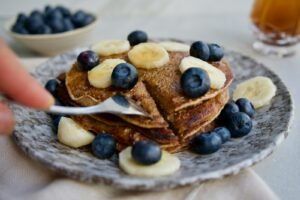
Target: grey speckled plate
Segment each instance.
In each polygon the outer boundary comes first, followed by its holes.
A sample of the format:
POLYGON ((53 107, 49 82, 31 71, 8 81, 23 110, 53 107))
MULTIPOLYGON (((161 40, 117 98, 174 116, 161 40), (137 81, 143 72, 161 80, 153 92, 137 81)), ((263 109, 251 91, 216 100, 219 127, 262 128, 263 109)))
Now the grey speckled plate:
MULTIPOLYGON (((30 157, 42 163, 47 167, 61 174, 83 181, 109 184, 115 187, 126 189, 147 190, 158 190, 172 188, 213 179, 221 178, 227 175, 238 173, 242 169, 248 167, 260 161, 268 156, 274 149, 287 135, 293 111, 292 100, 289 92, 278 76, 261 64, 258 63, 253 59, 235 52, 227 51, 226 58, 230 63, 235 74, 235 80, 230 89, 235 88, 236 84, 246 79, 259 75, 270 77, 274 82, 278 89, 276 96, 273 99, 271 105, 258 110, 254 122, 254 128, 249 135, 239 139, 233 139, 226 143, 220 151, 211 155, 203 156, 187 152, 177 153, 182 165, 179 171, 171 176, 159 178, 143 178, 128 176, 121 171, 118 166, 116 157, 110 160, 101 160, 94 157, 88 148, 76 149, 70 148, 59 143, 52 128, 52 122, 49 116, 45 113, 32 110, 14 104, 10 104, 16 115, 17 125, 14 134, 15 143, 30 157)), ((48 79, 55 77, 69 68, 76 58, 77 54, 83 49, 78 49, 71 52, 55 57, 38 67, 33 75, 44 84, 48 79)))

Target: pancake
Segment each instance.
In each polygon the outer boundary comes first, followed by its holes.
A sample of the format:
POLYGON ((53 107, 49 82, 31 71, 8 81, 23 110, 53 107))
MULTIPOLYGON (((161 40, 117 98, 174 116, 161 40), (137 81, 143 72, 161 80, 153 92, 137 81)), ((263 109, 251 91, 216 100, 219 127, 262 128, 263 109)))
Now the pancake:
MULTIPOLYGON (((196 135, 206 131, 210 131, 217 126, 216 119, 227 102, 229 98, 229 86, 233 79, 233 75, 229 65, 224 61, 210 63, 215 67, 221 70, 226 75, 226 81, 223 87, 219 90, 211 89, 203 96, 196 98, 190 98, 184 95, 180 83, 181 73, 179 69, 179 65, 182 59, 189 54, 182 52, 169 52, 170 62, 159 68, 144 70, 146 69, 138 69, 139 79, 136 85, 131 90, 120 90, 113 87, 109 87, 104 89, 97 89, 90 85, 87 76, 87 72, 79 69, 75 63, 66 75, 65 79, 61 78, 61 83, 58 96, 65 104, 76 106, 89 106, 97 104, 116 94, 122 94, 130 98, 138 104, 147 112, 150 114, 151 118, 138 116, 116 116, 109 114, 100 114, 88 116, 73 116, 72 118, 86 129, 95 133, 99 134, 104 131, 113 135, 116 139, 118 143, 118 148, 122 149, 140 140, 149 139, 155 141, 164 149, 170 152, 176 152, 181 151, 187 148, 190 140, 196 135)), ((130 63, 126 53, 122 54, 104 57, 100 57, 101 62, 109 58, 120 58, 130 63)))

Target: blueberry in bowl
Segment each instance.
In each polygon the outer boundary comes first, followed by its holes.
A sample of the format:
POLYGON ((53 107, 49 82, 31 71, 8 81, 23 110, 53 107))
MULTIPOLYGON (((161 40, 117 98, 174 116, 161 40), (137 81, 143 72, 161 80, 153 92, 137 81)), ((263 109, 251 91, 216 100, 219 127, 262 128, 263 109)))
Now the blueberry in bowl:
MULTIPOLYGON (((95 16, 89 13, 82 10, 77 11, 73 13, 67 8, 63 6, 55 6, 57 7, 46 6, 42 11, 38 10, 34 10, 27 16, 23 13, 18 14, 17 18, 14 23, 12 27, 17 26, 23 26, 27 33, 28 34, 52 34, 64 32, 72 30, 72 29, 68 28, 72 25, 73 29, 80 28, 86 26, 90 24, 95 20, 95 16), (41 26, 46 26, 51 28, 51 32, 38 32, 41 26), (64 21, 67 21, 67 28, 65 25, 64 21)), ((11 28, 12 31, 18 33, 15 29, 11 28)))
POLYGON ((97 16, 86 11, 81 10, 77 11, 72 11, 66 7, 58 5, 59 6, 47 6, 42 9, 33 11, 28 14, 20 13, 14 18, 9 20, 5 25, 6 30, 15 40, 31 50, 42 55, 51 56, 59 54, 75 48, 80 45, 84 45, 97 25, 98 20, 97 16))

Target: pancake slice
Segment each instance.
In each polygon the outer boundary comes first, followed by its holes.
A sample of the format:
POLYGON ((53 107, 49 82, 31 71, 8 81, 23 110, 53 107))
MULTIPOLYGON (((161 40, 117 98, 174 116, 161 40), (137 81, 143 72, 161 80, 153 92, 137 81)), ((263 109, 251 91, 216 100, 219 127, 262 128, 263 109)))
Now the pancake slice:
POLYGON ((135 116, 120 116, 125 120, 134 125, 146 128, 164 128, 168 127, 168 123, 164 119, 157 108, 156 104, 148 92, 142 81, 138 81, 138 83, 130 90, 126 91, 117 89, 113 87, 109 87, 104 89, 99 89, 94 87, 90 85, 87 76, 87 72, 80 70, 75 63, 70 70, 66 75, 66 85, 68 93, 71 98, 77 105, 84 106, 89 106, 94 105, 100 103, 110 97, 119 93, 124 95, 132 99, 146 111, 150 114, 151 118, 147 117, 135 116))
POLYGON ((200 104, 204 101, 215 97, 227 89, 231 83, 233 79, 233 75, 229 66, 225 61, 215 62, 211 64, 219 69, 224 73, 226 77, 226 81, 223 87, 219 90, 211 89, 204 95, 200 97, 196 98, 190 98, 185 96, 181 88, 180 82, 181 74, 179 67, 181 60, 188 54, 181 52, 169 52, 170 58, 170 62, 165 66, 157 69, 147 70, 139 70, 147 89, 157 104, 163 112, 164 116, 166 116, 171 113, 176 112, 182 109, 200 104))

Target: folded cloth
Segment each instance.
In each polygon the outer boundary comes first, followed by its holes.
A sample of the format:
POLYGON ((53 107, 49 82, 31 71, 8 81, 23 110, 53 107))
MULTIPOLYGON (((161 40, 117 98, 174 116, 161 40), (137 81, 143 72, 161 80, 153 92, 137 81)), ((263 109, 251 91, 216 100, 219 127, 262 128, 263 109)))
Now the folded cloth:
MULTIPOLYGON (((56 174, 37 162, 30 159, 17 148, 10 137, 0 136, 0 200, 59 200, 63 199, 72 200, 80 200, 84 199, 91 200, 136 200, 141 199, 146 200, 151 199, 162 200, 166 200, 170 199, 175 200, 253 200, 257 199, 272 200, 279 199, 260 177, 250 168, 243 171, 236 175, 231 176, 218 180, 210 181, 200 184, 178 188, 171 190, 157 192, 146 192, 124 191, 116 189, 112 187, 100 184, 89 184, 76 181, 56 174)), ((45 61, 45 59, 28 59, 22 60, 28 70, 32 70, 40 63, 45 61)))
POLYGON ((200 184, 178 188, 172 190, 149 192, 123 191, 112 187, 100 184, 90 184, 79 182, 60 176, 49 170, 44 166, 40 165, 39 163, 28 158, 17 148, 10 137, 6 137, 0 136, 0 200, 60 200, 64 199, 71 200, 80 200, 84 199, 91 200, 137 200, 141 199, 146 200, 150 200, 154 199, 159 200, 220 200, 253 200, 257 199, 272 200, 278 199, 272 191, 254 171, 250 169, 244 170, 238 174, 233 176, 229 176, 223 179, 210 181, 200 184))

